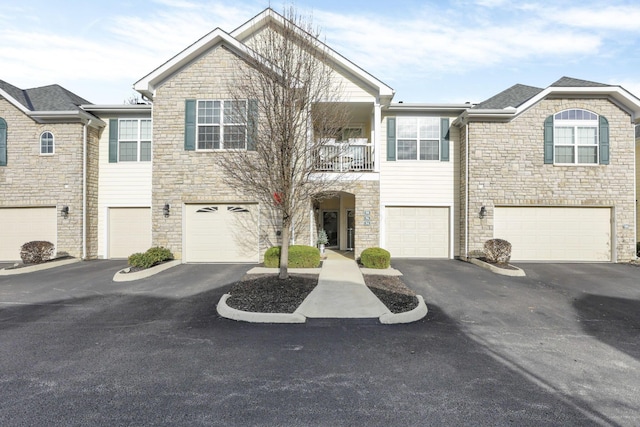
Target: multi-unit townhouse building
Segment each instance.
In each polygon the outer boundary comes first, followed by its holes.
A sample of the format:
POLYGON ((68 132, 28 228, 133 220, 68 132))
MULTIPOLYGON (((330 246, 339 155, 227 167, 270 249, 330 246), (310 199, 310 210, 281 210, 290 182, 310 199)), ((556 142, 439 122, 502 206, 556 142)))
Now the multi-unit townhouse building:
MULTIPOLYGON (((393 257, 466 258, 475 255, 489 238, 503 238, 513 243, 513 260, 598 261, 622 262, 636 258, 637 225, 636 126, 640 121, 640 100, 621 87, 563 77, 546 88, 516 85, 479 104, 419 104, 393 103, 394 90, 328 47, 335 78, 345 90, 340 102, 348 104, 353 121, 334 144, 348 147, 348 155, 328 165, 318 160, 318 174, 340 174, 340 186, 332 197, 309 205, 308 214, 299 219, 291 243, 314 245, 318 228, 325 228, 332 246, 359 254, 367 247, 379 246, 388 249, 393 257)), ((283 25, 284 18, 269 8, 229 34, 218 28, 190 46, 140 79, 133 87, 151 103, 139 105, 94 105, 58 86, 22 90, 0 81, 0 221, 0 259, 18 259, 20 245, 29 240, 51 240, 60 252, 83 258, 122 258, 156 244, 170 248, 183 262, 259 262, 266 248, 278 242, 278 224, 265 218, 273 209, 224 183, 224 172, 216 167, 215 156, 224 156, 224 138, 213 145, 204 134, 215 132, 225 135, 225 103, 231 103, 235 60, 251 48, 254 37, 270 25, 283 25)))

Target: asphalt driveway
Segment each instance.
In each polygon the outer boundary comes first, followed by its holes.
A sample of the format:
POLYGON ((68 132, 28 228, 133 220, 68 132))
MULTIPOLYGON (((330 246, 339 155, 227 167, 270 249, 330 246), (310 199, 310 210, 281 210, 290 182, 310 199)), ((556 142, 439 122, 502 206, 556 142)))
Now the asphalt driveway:
POLYGON ((140 282, 113 283, 111 278, 123 262, 93 261, 26 275, 0 277, 0 425, 324 425, 639 425, 638 394, 640 376, 638 268, 620 265, 524 265, 528 278, 506 278, 458 261, 400 261, 392 263, 405 274, 404 280, 424 296, 431 311, 425 320, 406 325, 384 326, 372 321, 318 320, 301 325, 253 325, 220 318, 214 310, 219 298, 250 266, 235 265, 182 265, 140 282))

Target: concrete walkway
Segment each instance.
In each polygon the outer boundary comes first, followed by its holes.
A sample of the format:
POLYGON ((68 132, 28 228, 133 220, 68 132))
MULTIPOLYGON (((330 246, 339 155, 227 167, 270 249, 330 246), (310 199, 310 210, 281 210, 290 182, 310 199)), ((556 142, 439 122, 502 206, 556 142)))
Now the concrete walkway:
POLYGON ((316 288, 312 291, 295 312, 309 318, 378 318, 382 315, 389 312, 388 308, 371 292, 365 284, 363 276, 355 261, 337 252, 327 250, 327 258, 323 263, 316 288))

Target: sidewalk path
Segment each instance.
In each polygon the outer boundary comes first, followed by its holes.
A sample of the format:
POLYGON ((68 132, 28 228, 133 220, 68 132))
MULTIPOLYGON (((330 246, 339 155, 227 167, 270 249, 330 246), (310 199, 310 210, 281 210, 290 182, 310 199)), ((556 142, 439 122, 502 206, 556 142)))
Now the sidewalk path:
POLYGON ((378 318, 382 315, 389 312, 388 308, 371 292, 365 284, 364 279, 356 262, 335 252, 329 251, 327 258, 323 263, 316 288, 307 297, 296 311, 308 318, 378 318))

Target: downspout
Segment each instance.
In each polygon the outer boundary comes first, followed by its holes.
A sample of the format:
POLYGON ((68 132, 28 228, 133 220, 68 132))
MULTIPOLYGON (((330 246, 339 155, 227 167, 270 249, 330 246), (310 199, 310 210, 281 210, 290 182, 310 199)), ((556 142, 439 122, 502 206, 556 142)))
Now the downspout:
POLYGON ((88 144, 87 141, 87 127, 92 123, 90 118, 87 123, 83 127, 83 175, 82 179, 83 184, 82 186, 83 190, 82 201, 83 210, 82 219, 82 259, 86 261, 87 255, 87 160, 88 162, 87 149, 88 144))
POLYGON ((465 169, 465 230, 465 252, 464 256, 466 260, 468 260, 469 248, 469 244, 468 240, 469 236, 469 128, 468 123, 465 126, 465 160, 466 164, 465 169))

